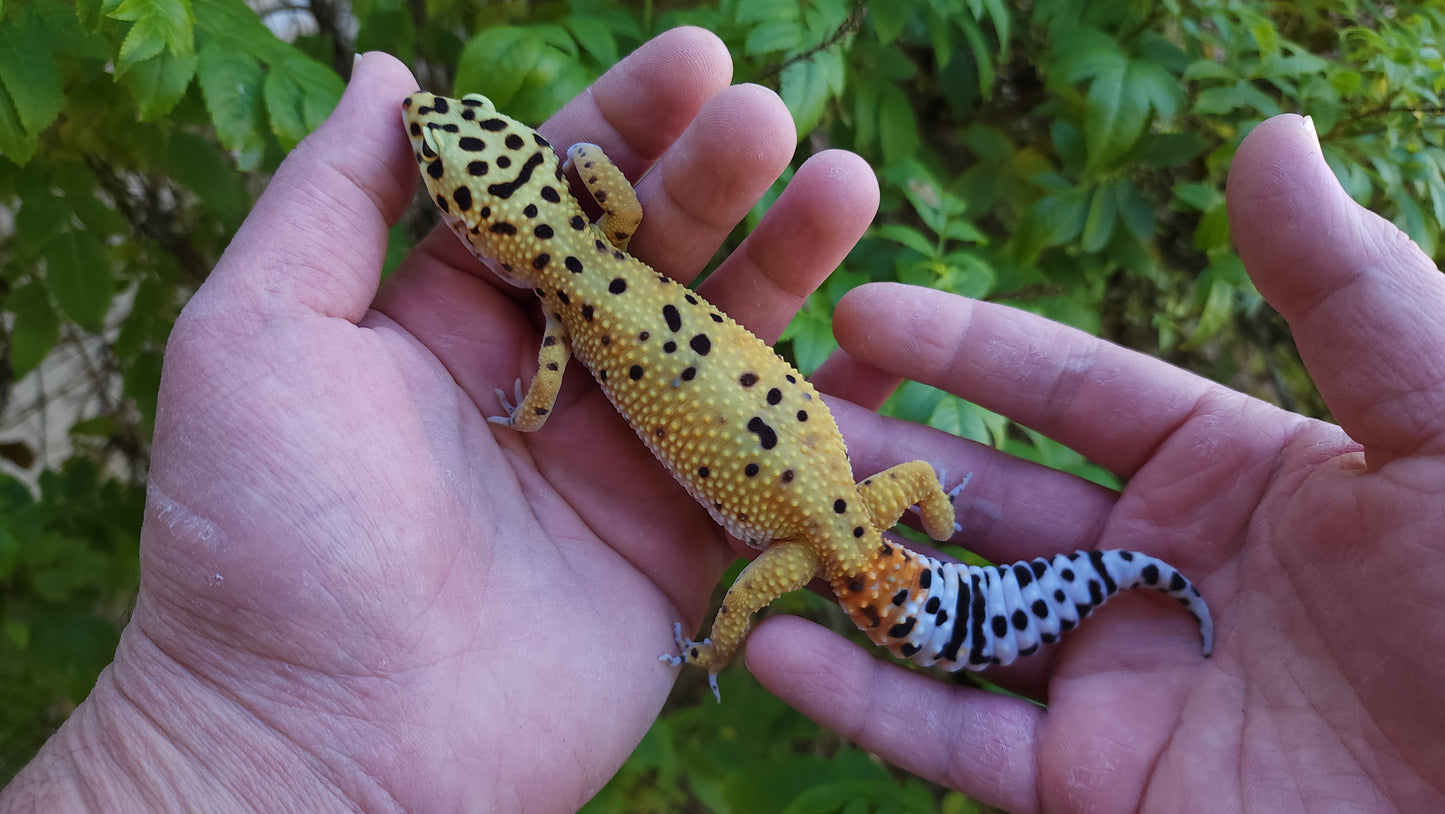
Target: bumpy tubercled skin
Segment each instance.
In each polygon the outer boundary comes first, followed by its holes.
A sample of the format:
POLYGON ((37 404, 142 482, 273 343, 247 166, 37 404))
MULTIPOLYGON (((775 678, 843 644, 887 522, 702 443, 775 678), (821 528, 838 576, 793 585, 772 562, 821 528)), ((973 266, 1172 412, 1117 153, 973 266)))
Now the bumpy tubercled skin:
POLYGON ((706 667, 716 694, 716 675, 742 645, 754 612, 819 576, 831 586, 842 606, 873 641, 901 657, 951 670, 999 666, 1052 642, 1117 591, 1143 586, 1163 591, 1188 609, 1198 621, 1208 655, 1213 627, 1200 593, 1176 569, 1153 557, 1128 551, 1080 552, 1006 566, 978 567, 941 562, 887 541, 883 535, 909 507, 918 505, 926 532, 943 541, 956 531, 952 499, 928 462, 906 462, 855 484, 842 437, 822 399, 809 382, 758 338, 690 290, 625 253, 642 214, 634 188, 594 144, 572 146, 567 160, 605 215, 594 225, 571 194, 562 166, 548 142, 532 129, 497 112, 490 100, 475 94, 457 100, 419 92, 404 100, 404 119, 426 187, 451 228, 479 258, 490 258, 509 282, 532 289, 541 301, 546 321, 536 374, 524 394, 518 382, 515 405, 498 389, 505 415, 489 419, 523 433, 541 429, 551 412, 567 362, 574 355, 661 463, 728 532, 761 552, 729 589, 707 640, 692 641, 675 625, 679 654, 662 656, 663 661, 706 667))

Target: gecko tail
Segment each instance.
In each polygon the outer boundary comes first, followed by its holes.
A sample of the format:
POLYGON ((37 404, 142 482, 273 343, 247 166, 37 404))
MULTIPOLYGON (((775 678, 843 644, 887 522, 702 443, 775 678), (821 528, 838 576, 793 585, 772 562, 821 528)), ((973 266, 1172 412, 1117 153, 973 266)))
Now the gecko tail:
POLYGON ((1209 610, 1197 588, 1174 567, 1159 559, 1137 551, 1083 551, 999 566, 974 566, 943 561, 898 549, 903 562, 892 570, 894 583, 862 594, 840 592, 839 600, 857 623, 873 640, 898 656, 926 666, 975 671, 1007 664, 1053 643, 1113 595, 1135 588, 1153 588, 1171 597, 1192 614, 1199 627, 1205 657, 1212 652, 1213 625, 1209 610))

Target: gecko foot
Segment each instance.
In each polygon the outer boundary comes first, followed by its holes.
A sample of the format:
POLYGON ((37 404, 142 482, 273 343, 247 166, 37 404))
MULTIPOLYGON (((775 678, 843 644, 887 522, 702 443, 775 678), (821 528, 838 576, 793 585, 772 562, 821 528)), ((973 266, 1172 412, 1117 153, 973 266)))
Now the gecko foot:
POLYGON ((524 399, 522 391, 522 382, 519 377, 514 383, 515 402, 509 401, 506 392, 499 388, 494 390, 500 404, 506 415, 489 416, 485 419, 489 422, 507 426, 513 426, 516 411, 524 399))
MULTIPOLYGON (((674 627, 674 637, 679 651, 679 655, 663 654, 659 656, 659 661, 675 666, 687 664, 696 664, 708 667, 714 649, 710 638, 695 641, 683 635, 681 622, 675 622, 674 627)), ((720 692, 717 681, 717 674, 709 668, 709 685, 716 700, 720 703, 720 692)))

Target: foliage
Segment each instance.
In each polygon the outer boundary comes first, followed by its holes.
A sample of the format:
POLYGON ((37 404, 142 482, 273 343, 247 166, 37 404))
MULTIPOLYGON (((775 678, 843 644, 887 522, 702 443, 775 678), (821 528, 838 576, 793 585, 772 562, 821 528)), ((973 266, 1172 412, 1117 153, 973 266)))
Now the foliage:
MULTIPOLYGON (((721 0, 705 4, 568 0, 471 4, 450 0, 364 0, 252 11, 242 0, 13 0, 0 6, 0 393, 9 417, 41 413, 70 430, 64 450, 7 424, 0 453, 24 479, 0 482, 0 708, 0 779, 7 777, 84 692, 109 656, 135 583, 135 539, 163 345, 180 306, 204 278, 279 161, 336 103, 354 51, 382 48, 405 59, 428 89, 486 93, 516 117, 538 121, 650 35, 680 23, 702 25, 724 37, 736 60, 736 78, 777 88, 799 123, 798 161, 825 147, 854 149, 876 167, 884 195, 876 226, 784 335, 783 349, 810 371, 831 351, 830 314, 841 293, 865 280, 899 280, 1016 305, 1144 350, 1296 410, 1324 414, 1280 320, 1264 306, 1230 248, 1222 187, 1236 144, 1262 118, 1283 111, 1311 113, 1330 163, 1355 199, 1392 219, 1436 257, 1445 207, 1440 99, 1445 12, 1430 2, 1151 0, 1132 2, 957 0, 721 0), (44 385, 62 371, 74 385, 61 397, 44 385)), ((788 712, 736 670, 723 677, 729 704, 695 706, 700 689, 686 682, 633 759, 588 810, 965 810, 973 804, 888 769, 788 712)), ((993 414, 920 385, 905 385, 885 409, 1108 484, 1114 479, 1068 450, 993 414)), ((393 230, 392 264, 436 218, 424 208, 393 230)), ((809 603, 810 612, 830 619, 827 603, 809 603)))

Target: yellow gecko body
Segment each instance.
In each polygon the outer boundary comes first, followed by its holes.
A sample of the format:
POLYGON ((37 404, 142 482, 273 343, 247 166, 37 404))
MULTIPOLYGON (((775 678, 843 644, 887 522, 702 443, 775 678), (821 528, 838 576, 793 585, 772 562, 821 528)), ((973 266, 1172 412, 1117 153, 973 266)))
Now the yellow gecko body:
POLYGON ((569 357, 575 354, 624 418, 667 469, 728 532, 762 552, 731 587, 714 622, 711 641, 694 642, 676 634, 681 653, 663 660, 704 665, 713 681, 746 637, 752 613, 819 576, 828 582, 845 608, 874 641, 920 663, 975 669, 1007 661, 1052 639, 1117 590, 1144 584, 1168 592, 1196 614, 1209 647, 1209 618, 1198 593, 1177 571, 1155 559, 1131 552, 1091 552, 999 568, 973 568, 940 562, 887 542, 882 535, 909 506, 919 505, 927 533, 941 541, 955 532, 953 503, 927 462, 906 462, 855 485, 844 442, 824 402, 809 382, 758 338, 687 288, 627 254, 625 248, 642 215, 634 191, 620 171, 593 145, 574 145, 568 159, 605 216, 594 225, 571 194, 561 165, 547 141, 529 127, 499 114, 489 100, 475 94, 458 100, 418 92, 404 101, 405 122, 424 181, 450 226, 478 257, 500 264, 502 276, 537 293, 547 319, 536 376, 506 416, 490 419, 521 431, 539 430, 550 413, 569 357))

